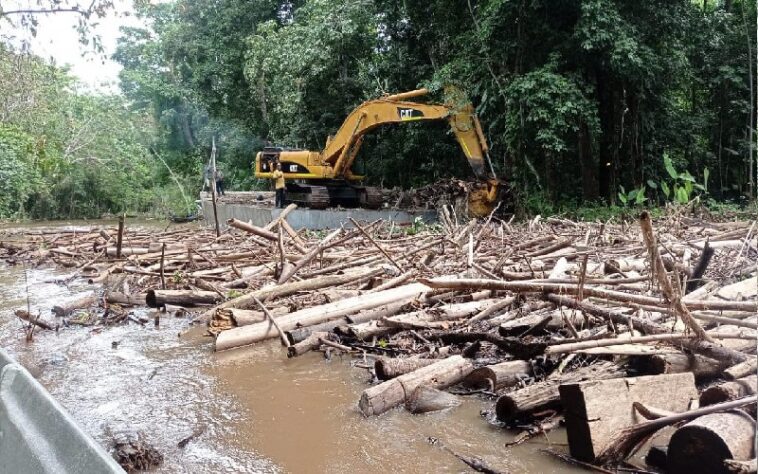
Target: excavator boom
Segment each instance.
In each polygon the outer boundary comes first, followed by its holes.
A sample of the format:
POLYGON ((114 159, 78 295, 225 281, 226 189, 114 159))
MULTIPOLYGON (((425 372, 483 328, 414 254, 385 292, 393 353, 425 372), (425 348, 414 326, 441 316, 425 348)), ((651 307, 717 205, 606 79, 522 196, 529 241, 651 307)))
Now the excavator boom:
MULTIPOLYGON (((377 192, 370 189, 354 186, 354 197, 349 191, 333 189, 340 186, 337 181, 344 183, 361 180, 362 176, 354 175, 351 169, 365 135, 375 128, 386 124, 416 121, 447 120, 475 175, 487 190, 476 194, 478 201, 494 201, 498 182, 491 167, 486 162, 488 147, 479 121, 470 102, 459 106, 448 104, 425 104, 408 100, 428 94, 426 88, 388 96, 365 102, 351 112, 333 137, 329 137, 325 148, 320 152, 299 150, 265 149, 256 156, 255 177, 270 178, 275 162, 280 162, 286 179, 300 179, 316 183, 310 186, 291 183, 288 187, 288 196, 295 196, 295 201, 320 208, 333 202, 345 205, 352 203, 373 206, 379 204, 377 192), (326 189, 313 189, 320 184, 326 189)), ((472 202, 470 208, 476 214, 486 214, 492 203, 472 202)))

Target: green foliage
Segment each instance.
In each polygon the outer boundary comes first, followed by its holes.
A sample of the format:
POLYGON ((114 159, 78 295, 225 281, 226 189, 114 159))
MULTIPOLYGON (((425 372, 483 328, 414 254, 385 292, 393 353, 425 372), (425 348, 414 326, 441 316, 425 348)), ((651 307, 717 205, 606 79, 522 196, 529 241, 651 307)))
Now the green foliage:
POLYGON ((644 185, 638 188, 633 189, 628 192, 626 192, 623 186, 620 186, 620 190, 618 194, 619 201, 626 206, 640 206, 645 203, 648 199, 645 195, 646 191, 646 187, 644 185))
POLYGON ((35 163, 38 159, 38 151, 33 137, 13 126, 0 124, 0 181, 2 188, 0 195, 0 217, 22 217, 25 213, 24 204, 40 184, 40 177, 36 170, 35 163))
POLYGON ((5 188, 0 199, 0 218, 29 218, 98 217, 104 213, 143 212, 150 210, 157 182, 154 177, 158 169, 148 154, 146 140, 153 124, 145 114, 129 110, 122 97, 78 92, 78 83, 63 70, 47 64, 39 58, 0 47, 0 96, 5 98, 0 107, 0 180, 5 188), (9 80, 5 73, 16 76, 16 80, 9 80))
MULTIPOLYGON (((160 212, 188 212, 190 207, 164 165, 154 159, 161 156, 191 197, 201 186, 200 176, 214 137, 230 190, 267 186, 252 179, 251 166, 256 151, 268 144, 321 149, 356 104, 383 94, 428 87, 432 101, 444 101, 443 86, 457 84, 476 105, 497 173, 513 187, 521 213, 553 214, 603 203, 613 212, 661 200, 683 202, 704 194, 715 199, 739 199, 751 190, 749 128, 751 111, 747 39, 755 41, 756 0, 735 0, 728 2, 585 0, 511 2, 502 0, 408 2, 397 0, 175 0, 167 2, 139 2, 135 8, 147 27, 123 29, 115 59, 122 64, 121 85, 124 97, 105 97, 82 93, 67 72, 36 58, 0 50, 0 111, 3 185, 14 198, 0 198, 0 216, 65 217, 154 208, 160 212), (697 177, 683 170, 703 170, 697 177)), ((468 178, 472 175, 447 125, 415 123, 377 129, 365 137, 354 171, 367 173, 369 184, 410 187, 452 176, 468 178)))
POLYGON ((687 204, 695 195, 697 191, 698 195, 708 193, 708 181, 710 174, 709 169, 706 167, 703 172, 703 183, 698 183, 694 177, 686 170, 681 172, 677 171, 670 156, 666 153, 663 154, 664 167, 671 181, 661 181, 660 186, 666 199, 681 204, 687 204))

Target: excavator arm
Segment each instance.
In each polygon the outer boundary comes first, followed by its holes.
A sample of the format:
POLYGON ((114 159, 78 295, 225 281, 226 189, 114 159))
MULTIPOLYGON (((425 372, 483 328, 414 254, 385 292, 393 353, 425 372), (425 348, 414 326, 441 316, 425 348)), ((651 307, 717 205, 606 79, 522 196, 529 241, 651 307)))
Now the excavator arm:
POLYGON ((485 163, 488 147, 478 119, 474 113, 472 105, 468 103, 459 108, 449 105, 424 104, 407 101, 408 99, 429 93, 425 88, 413 91, 389 96, 363 103, 349 115, 335 135, 330 138, 322 154, 323 163, 333 166, 336 176, 348 174, 356 156, 364 135, 379 126, 392 123, 401 123, 413 121, 428 121, 447 120, 475 174, 480 180, 493 179, 494 175, 485 163))
POLYGON ((336 180, 357 181, 364 177, 352 174, 351 169, 365 135, 375 128, 386 124, 418 121, 447 120, 474 173, 481 185, 470 194, 469 207, 474 214, 485 215, 494 207, 499 183, 488 160, 488 146, 479 121, 470 102, 462 105, 442 104, 424 104, 407 100, 428 94, 425 88, 364 102, 350 113, 334 136, 330 136, 323 151, 319 152, 295 150, 267 149, 256 156, 255 177, 270 178, 274 162, 281 162, 285 178, 311 180, 336 180))

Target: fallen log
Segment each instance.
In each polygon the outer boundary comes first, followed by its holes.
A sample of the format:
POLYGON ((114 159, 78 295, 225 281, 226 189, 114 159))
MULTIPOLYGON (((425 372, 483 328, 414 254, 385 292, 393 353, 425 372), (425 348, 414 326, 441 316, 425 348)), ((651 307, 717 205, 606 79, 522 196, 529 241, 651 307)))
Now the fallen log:
MULTIPOLYGON (((561 294, 576 295, 581 291, 584 297, 594 297, 624 303, 631 303, 658 307, 665 310, 669 305, 664 299, 590 286, 581 287, 577 284, 567 284, 542 282, 490 280, 486 279, 457 279, 446 277, 430 279, 420 279, 419 281, 432 288, 443 288, 459 290, 467 290, 472 289, 561 294)), ((686 300, 688 309, 707 310, 721 310, 754 311, 758 310, 758 304, 754 301, 727 301, 715 300, 686 300)))
POLYGON ((212 291, 186 290, 158 290, 150 289, 146 295, 146 302, 149 307, 156 308, 169 304, 187 307, 191 307, 201 305, 211 305, 216 303, 223 298, 217 293, 212 291))
POLYGON ((471 361, 459 355, 455 355, 438 361, 435 363, 368 388, 363 392, 359 404, 359 408, 364 416, 380 415, 388 410, 404 403, 417 387, 424 385, 439 389, 448 387, 459 382, 474 369, 471 361))
POLYGON ((614 363, 608 362, 601 362, 589 366, 580 368, 570 372, 565 373, 558 377, 547 379, 508 393, 499 397, 496 403, 496 413, 498 420, 505 422, 511 422, 517 419, 528 416, 535 409, 558 405, 560 401, 559 387, 561 384, 589 380, 600 380, 621 377, 625 376, 625 371, 614 363))
MULTIPOLYGON (((408 302, 430 291, 427 286, 419 283, 415 283, 384 291, 346 299, 324 305, 308 308, 280 317, 277 322, 284 331, 291 330, 299 326, 308 326, 318 324, 367 309, 371 309, 394 302, 404 301, 408 302)), ((216 340, 215 350, 220 351, 251 344, 270 338, 278 336, 278 334, 271 325, 264 323, 253 324, 253 325, 236 328, 220 333, 216 340)))
POLYGON ((458 397, 454 395, 441 390, 424 385, 420 385, 415 389, 405 404, 406 409, 411 413, 416 414, 420 414, 452 408, 460 405, 461 401, 458 397))
POLYGON ((118 292, 108 292, 105 296, 105 301, 109 304, 116 304, 124 306, 146 306, 146 294, 130 295, 118 292))
POLYGON ((650 375, 683 373, 688 372, 692 372, 697 380, 709 379, 720 376, 724 370, 730 366, 728 362, 716 360, 695 354, 680 353, 655 354, 650 356, 640 357, 635 359, 635 365, 639 366, 642 372, 650 375))
POLYGON ((374 363, 375 374, 379 380, 384 381, 391 379, 437 362, 435 359, 424 359, 416 357, 409 357, 407 358, 377 358, 374 363))
POLYGON ((405 329, 428 328, 444 328, 449 326, 448 322, 468 316, 482 311, 496 303, 497 300, 492 299, 452 304, 448 304, 438 307, 387 317, 381 321, 385 326, 405 329))
MULTIPOLYGON (((548 295, 547 299, 561 305, 579 309, 588 314, 594 315, 617 324, 627 325, 631 321, 635 328, 649 334, 663 334, 670 333, 670 328, 653 322, 649 320, 634 317, 584 302, 579 302, 574 299, 556 295, 548 295)), ((697 339, 683 339, 678 343, 683 347, 710 358, 735 364, 746 360, 747 356, 741 352, 733 349, 709 342, 697 339)))
POLYGON ((293 345, 305 340, 313 333, 319 332, 326 333, 331 333, 339 326, 347 323, 347 318, 339 318, 339 319, 311 326, 297 328, 284 332, 289 341, 293 345))
POLYGON ((270 231, 263 228, 259 227, 240 221, 236 219, 230 219, 227 221, 227 225, 261 237, 273 242, 276 242, 278 239, 278 235, 270 231))
POLYGON ((700 406, 707 406, 756 394, 758 389, 758 377, 754 374, 749 376, 732 381, 724 382, 710 387, 703 391, 700 397, 700 406))
MULTIPOLYGON (((235 308, 220 308, 216 310, 217 316, 230 319, 236 327, 244 326, 258 323, 266 321, 266 316, 262 311, 246 310, 235 308)), ((269 309, 270 313, 275 317, 279 317, 289 313, 289 308, 285 306, 280 306, 269 309)))
POLYGON ((745 377, 752 374, 756 373, 758 370, 758 359, 754 357, 743 362, 735 365, 729 368, 724 371, 724 377, 729 380, 734 380, 745 377))
POLYGON ((728 459, 739 461, 747 461, 754 457, 753 447, 755 428, 755 422, 750 416, 743 412, 736 410, 728 412, 709 414, 693 420, 677 430, 672 436, 668 446, 667 455, 667 471, 674 474, 705 473, 728 473, 724 461, 728 459))
POLYGON ((88 294, 71 301, 53 306, 51 311, 58 317, 64 317, 69 315, 79 309, 88 308, 97 304, 98 300, 97 296, 94 294, 88 294))
POLYGON ((16 310, 15 315, 21 319, 43 329, 50 330, 56 330, 58 326, 57 322, 44 319, 40 315, 36 316, 31 315, 27 311, 23 310, 16 310))
POLYGON ((698 394, 693 375, 689 373, 648 376, 562 384, 559 388, 561 403, 563 407, 569 445, 571 456, 582 461, 591 462, 608 444, 614 433, 639 421, 635 415, 633 403, 637 402, 645 406, 653 406, 660 410, 679 412, 688 410, 692 401, 697 399, 698 394))
POLYGON ((482 367, 476 369, 464 379, 463 384, 469 387, 480 389, 487 389, 491 391, 499 391, 516 385, 531 375, 531 366, 529 362, 519 360, 508 361, 493 365, 482 367))
POLYGON ((370 268, 361 272, 349 273, 338 275, 323 276, 306 280, 293 282, 281 285, 271 285, 224 302, 203 314, 203 317, 209 318, 217 308, 230 308, 251 309, 257 307, 254 300, 258 297, 261 301, 286 296, 300 292, 316 290, 323 288, 343 285, 352 282, 361 280, 382 274, 384 270, 380 268, 370 268))
POLYGON ((283 271, 278 280, 279 285, 285 283, 310 262, 327 247, 328 243, 336 237, 342 230, 338 229, 328 235, 309 251, 292 266, 283 271))

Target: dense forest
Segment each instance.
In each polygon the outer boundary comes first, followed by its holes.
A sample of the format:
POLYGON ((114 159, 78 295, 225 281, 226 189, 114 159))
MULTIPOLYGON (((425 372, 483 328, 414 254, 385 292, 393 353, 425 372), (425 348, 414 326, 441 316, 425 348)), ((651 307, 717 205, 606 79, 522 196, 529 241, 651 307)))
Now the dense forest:
MULTIPOLYGON (((108 212, 178 209, 188 205, 176 185, 181 182, 192 199, 200 188, 202 171, 214 136, 219 148, 219 162, 233 190, 260 187, 250 172, 255 153, 265 143, 319 149, 356 104, 381 95, 426 87, 432 91, 432 100, 442 101, 444 85, 453 84, 464 90, 477 108, 498 174, 511 184, 521 210, 544 213, 589 204, 624 206, 655 202, 686 202, 697 196, 742 203, 756 196, 755 112, 756 2, 751 0, 432 0, 421 2, 390 0, 177 0, 170 2, 134 4, 145 28, 124 28, 114 58, 122 65, 120 94, 108 96, 81 91, 66 70, 6 46, 0 54, 0 217, 52 217, 95 216, 108 212)), ((374 185, 410 187, 451 176, 465 178, 473 176, 445 125, 405 124, 378 130, 366 139, 357 163, 374 185)))

